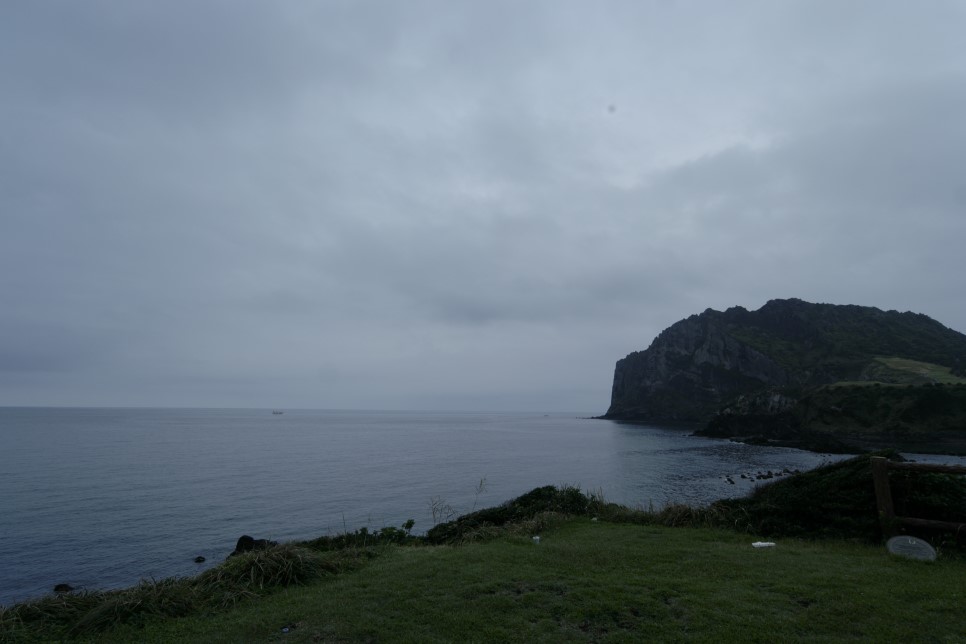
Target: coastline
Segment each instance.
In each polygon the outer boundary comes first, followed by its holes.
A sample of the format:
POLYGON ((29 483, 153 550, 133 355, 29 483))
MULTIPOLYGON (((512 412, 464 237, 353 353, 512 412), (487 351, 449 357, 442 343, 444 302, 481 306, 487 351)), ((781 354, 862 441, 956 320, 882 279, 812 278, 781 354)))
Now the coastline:
MULTIPOLYGON (((966 616, 959 610, 950 622, 949 583, 966 573, 966 559, 949 554, 952 542, 933 540, 944 556, 929 568, 898 562, 883 550, 869 479, 869 457, 861 456, 760 487, 752 499, 719 501, 705 510, 672 505, 659 511, 627 508, 572 487, 542 487, 498 506, 473 512, 435 527, 424 538, 409 534, 413 523, 277 545, 268 544, 237 556, 194 578, 153 581, 119 591, 68 593, 0 609, 0 640, 25 641, 97 636, 103 641, 204 641, 216 633, 242 639, 264 639, 280 631, 293 641, 318 641, 328 624, 330 639, 355 639, 372 629, 372 618, 390 620, 393 636, 378 630, 381 639, 423 639, 414 628, 440 629, 441 621, 424 618, 438 606, 449 579, 463 590, 453 594, 459 604, 457 624, 482 618, 502 631, 510 606, 495 612, 484 601, 503 595, 478 584, 486 578, 498 588, 531 588, 504 596, 556 601, 560 609, 586 611, 582 593, 572 594, 572 588, 586 586, 596 605, 628 606, 626 592, 638 592, 642 580, 687 592, 690 606, 718 613, 733 594, 754 591, 759 599, 731 608, 746 629, 749 619, 765 624, 776 614, 777 605, 763 612, 774 592, 760 596, 761 579, 778 579, 810 597, 810 604, 826 605, 835 616, 853 584, 876 598, 875 608, 864 615, 878 624, 867 635, 883 628, 894 635, 907 621, 937 636, 966 616), (923 609, 894 594, 890 585, 871 583, 882 578, 900 579, 939 612, 923 622, 923 609), (716 569, 709 578, 721 592, 707 592, 687 585, 716 569), (772 552, 759 553, 748 545, 761 536, 779 544, 772 552), (815 570, 823 570, 822 585, 814 586, 815 570), (798 499, 804 493, 817 502, 803 505, 798 499), (422 616, 412 626, 401 614, 422 616), (236 624, 243 624, 248 635, 239 637, 236 624), (292 597, 309 597, 308 603, 292 603, 292 597), (405 571, 397 575, 388 569, 401 564, 405 571), (551 582, 567 578, 565 588, 551 582), (335 617, 332 600, 342 606, 335 617)), ((681 627, 673 613, 608 625, 608 632, 645 635, 662 619, 671 630, 681 627)), ((795 628, 801 638, 843 628, 837 617, 825 627, 814 609, 806 622, 795 628)), ((515 605, 523 619, 547 612, 526 603, 515 605)), ((484 630, 476 631, 482 641, 519 641, 484 630)), ((727 620, 720 617, 707 625, 707 635, 718 634, 727 620)), ((561 640, 557 622, 545 639, 561 640)))

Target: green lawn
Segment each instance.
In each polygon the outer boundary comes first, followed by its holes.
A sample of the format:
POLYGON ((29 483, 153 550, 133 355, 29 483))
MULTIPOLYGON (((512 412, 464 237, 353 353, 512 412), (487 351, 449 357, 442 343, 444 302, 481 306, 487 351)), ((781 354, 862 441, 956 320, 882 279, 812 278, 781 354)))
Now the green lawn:
POLYGON ((932 379, 935 382, 943 384, 959 384, 966 383, 966 378, 953 376, 949 367, 923 362, 895 357, 880 357, 876 359, 881 363, 892 369, 910 372, 914 374, 932 379))
POLYGON ((958 557, 925 564, 891 557, 880 547, 839 542, 778 541, 777 548, 754 549, 751 536, 727 531, 604 523, 581 517, 559 520, 535 545, 528 535, 505 536, 490 541, 459 546, 411 547, 390 546, 359 569, 326 578, 307 586, 289 588, 210 616, 150 620, 145 628, 125 627, 103 634, 101 641, 188 642, 503 642, 672 641, 813 642, 849 640, 875 642, 966 642, 966 561, 958 557))
POLYGON ((880 357, 876 357, 876 362, 882 366, 878 369, 873 367, 867 374, 867 380, 840 381, 829 386, 837 387, 846 386, 870 386, 877 385, 899 387, 904 387, 910 384, 919 384, 932 383, 948 385, 966 384, 966 378, 953 375, 950 367, 908 359, 895 357, 880 357), (885 375, 881 372, 881 367, 885 367, 885 375))

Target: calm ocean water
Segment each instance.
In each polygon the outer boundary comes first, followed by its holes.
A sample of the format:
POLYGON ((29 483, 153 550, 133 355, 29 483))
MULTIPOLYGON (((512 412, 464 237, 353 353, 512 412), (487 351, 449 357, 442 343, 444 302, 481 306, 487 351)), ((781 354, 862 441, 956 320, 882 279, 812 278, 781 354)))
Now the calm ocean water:
POLYGON ((141 579, 194 574, 224 559, 241 533, 279 540, 307 538, 365 527, 373 529, 415 519, 418 532, 432 527, 431 499, 438 498, 462 512, 494 505, 541 485, 574 484, 624 504, 702 503, 747 492, 752 485, 738 478, 739 485, 726 484, 724 476, 769 469, 812 468, 833 458, 791 449, 758 447, 690 436, 686 431, 557 415, 477 413, 298 411, 275 415, 268 410, 0 408, 0 604, 6 605, 49 592, 57 582, 90 589, 129 586, 141 579), (205 565, 192 563, 198 554, 207 558, 205 565))

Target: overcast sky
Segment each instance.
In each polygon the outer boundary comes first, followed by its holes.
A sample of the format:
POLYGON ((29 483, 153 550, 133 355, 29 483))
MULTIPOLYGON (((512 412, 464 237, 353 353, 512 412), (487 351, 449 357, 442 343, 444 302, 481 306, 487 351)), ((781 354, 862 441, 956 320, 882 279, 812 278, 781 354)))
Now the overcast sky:
POLYGON ((570 411, 602 414, 609 402, 614 363, 681 318, 711 308, 758 308, 771 298, 789 298, 922 312, 956 330, 966 329, 966 3, 934 1, 589 2, 585 1, 310 1, 36 1, 0 3, 0 405, 122 405, 570 411))

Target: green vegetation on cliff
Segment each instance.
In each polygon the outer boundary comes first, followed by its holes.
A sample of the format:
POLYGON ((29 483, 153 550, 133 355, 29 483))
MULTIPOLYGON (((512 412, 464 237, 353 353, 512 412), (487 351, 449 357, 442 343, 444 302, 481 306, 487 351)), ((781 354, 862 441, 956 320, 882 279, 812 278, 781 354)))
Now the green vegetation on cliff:
POLYGON ((787 407, 773 412, 759 410, 755 400, 741 401, 714 417, 698 434, 776 445, 785 445, 832 452, 855 452, 871 449, 897 448, 907 452, 966 454, 966 385, 891 385, 869 382, 825 386, 812 389, 789 402, 787 407))
POLYGON ((883 311, 876 308, 848 305, 814 304, 793 299, 771 301, 757 311, 751 313, 739 307, 726 311, 728 333, 774 359, 791 373, 797 384, 823 384, 840 380, 858 379, 866 367, 881 356, 901 358, 944 366, 958 375, 966 375, 966 336, 950 329, 924 315, 909 312, 883 311))

